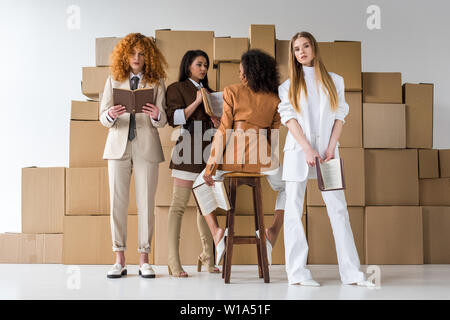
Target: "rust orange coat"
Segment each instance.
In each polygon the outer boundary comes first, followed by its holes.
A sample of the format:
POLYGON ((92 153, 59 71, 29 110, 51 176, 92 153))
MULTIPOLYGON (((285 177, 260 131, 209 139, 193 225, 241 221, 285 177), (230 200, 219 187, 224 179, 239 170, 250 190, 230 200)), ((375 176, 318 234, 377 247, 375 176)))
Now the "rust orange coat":
POLYGON ((217 169, 227 171, 252 172, 259 172, 276 168, 279 166, 278 157, 273 155, 270 136, 271 129, 278 129, 281 123, 280 116, 277 109, 280 101, 278 95, 274 93, 253 92, 247 85, 241 84, 234 84, 224 88, 223 95, 223 113, 221 119, 220 125, 214 137, 211 148, 211 154, 208 160, 206 168, 206 174, 214 175, 217 169), (245 143, 238 143, 246 135, 252 137, 245 139, 245 143), (266 135, 258 129, 266 129, 267 135, 266 135), (259 158, 261 152, 268 156, 259 158), (254 152, 258 154, 255 163, 254 152), (243 129, 231 130, 238 127, 243 129), (265 150, 260 152, 260 148, 264 148, 265 150), (253 134, 248 135, 248 131, 253 134))

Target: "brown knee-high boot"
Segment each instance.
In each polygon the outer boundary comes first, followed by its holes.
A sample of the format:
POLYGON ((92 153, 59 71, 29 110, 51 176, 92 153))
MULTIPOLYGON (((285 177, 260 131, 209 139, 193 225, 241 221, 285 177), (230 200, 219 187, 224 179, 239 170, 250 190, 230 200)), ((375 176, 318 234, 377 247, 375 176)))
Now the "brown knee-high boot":
POLYGON ((179 246, 182 218, 189 200, 192 188, 186 187, 182 187, 174 185, 173 190, 172 200, 168 215, 168 260, 169 274, 178 277, 183 273, 187 276, 181 265, 179 251, 179 246))
POLYGON ((203 250, 198 259, 197 271, 199 272, 201 271, 201 267, 203 264, 206 268, 209 273, 215 273, 220 272, 218 268, 215 267, 214 260, 213 247, 214 241, 209 228, 201 212, 197 208, 197 225, 200 236, 201 241, 203 250))

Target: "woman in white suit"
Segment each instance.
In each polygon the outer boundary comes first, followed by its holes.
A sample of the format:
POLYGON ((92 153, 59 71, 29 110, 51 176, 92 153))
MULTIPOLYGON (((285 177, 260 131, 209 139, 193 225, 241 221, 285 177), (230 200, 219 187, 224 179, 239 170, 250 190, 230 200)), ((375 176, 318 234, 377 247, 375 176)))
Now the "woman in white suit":
POLYGON ((111 55, 111 76, 107 79, 100 106, 99 116, 101 123, 109 129, 103 157, 108 160, 108 166, 110 193, 112 248, 116 255, 116 262, 107 274, 107 278, 119 278, 127 273, 124 251, 126 250, 129 192, 131 175, 134 170, 136 197, 138 212, 138 250, 140 254, 140 263, 139 274, 145 278, 155 278, 154 269, 149 264, 148 255, 150 251, 154 225, 154 201, 158 177, 159 163, 165 161, 157 127, 163 127, 167 122, 165 110, 165 97, 166 91, 164 82, 166 61, 152 39, 139 33, 133 33, 124 37, 115 47, 111 55), (125 107, 120 105, 114 105, 113 96, 113 88, 130 89, 153 88, 153 100, 142 107, 143 113, 130 114, 125 112, 125 107))
MULTIPOLYGON (((308 246, 301 220, 302 211, 307 179, 316 178, 315 167, 315 157, 319 158, 320 162, 339 157, 338 150, 338 143, 349 108, 344 95, 345 91, 343 77, 327 71, 321 59, 317 42, 311 33, 301 32, 294 35, 290 42, 289 61, 289 79, 279 86, 280 103, 278 108, 281 118, 281 122, 289 128, 284 149, 283 178, 286 182, 286 200, 284 228, 285 253, 286 257, 286 268, 289 284, 296 284, 312 286, 321 285, 313 280, 310 270, 306 268, 308 252, 308 246)), ((365 274, 359 270, 360 264, 349 220, 347 206, 343 190, 322 192, 322 196, 326 205, 332 228, 336 246, 341 280, 343 284, 356 284, 362 286, 372 286, 371 282, 365 280, 365 274)))

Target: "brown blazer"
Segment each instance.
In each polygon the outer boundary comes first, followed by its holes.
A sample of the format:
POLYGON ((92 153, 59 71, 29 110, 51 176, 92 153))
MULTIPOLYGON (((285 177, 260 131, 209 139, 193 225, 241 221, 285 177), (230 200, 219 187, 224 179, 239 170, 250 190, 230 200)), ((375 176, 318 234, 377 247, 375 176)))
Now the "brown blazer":
MULTIPOLYGON (((181 126, 187 130, 183 130, 178 138, 169 167, 172 169, 187 171, 195 173, 199 173, 205 168, 206 163, 203 157, 203 152, 210 145, 210 141, 203 141, 203 135, 205 131, 214 127, 210 118, 204 110, 203 102, 201 103, 187 120, 186 124, 181 126), (188 146, 183 144, 183 139, 189 136, 190 142, 190 156, 187 162, 174 161, 183 157, 183 149, 188 146), (195 123, 202 128, 201 134, 194 135, 193 130, 195 123), (197 158, 195 160, 195 151, 198 151, 197 158)), ((172 83, 168 87, 166 92, 167 118, 169 125, 173 127, 178 127, 174 123, 174 114, 176 109, 184 109, 196 100, 197 89, 193 83, 187 78, 185 81, 172 83)))
POLYGON ((211 154, 207 163, 206 173, 214 176, 216 169, 229 171, 252 172, 259 172, 274 169, 278 167, 278 157, 274 157, 272 150, 270 135, 270 129, 278 129, 280 126, 280 116, 277 110, 280 101, 278 95, 274 93, 253 92, 247 85, 241 84, 234 84, 224 88, 223 97, 223 113, 220 125, 214 137, 211 149, 211 154), (265 147, 265 154, 269 159, 259 158, 259 149, 265 147), (227 129, 233 129, 227 137, 227 129), (260 129, 266 129, 267 134, 258 130, 260 129))

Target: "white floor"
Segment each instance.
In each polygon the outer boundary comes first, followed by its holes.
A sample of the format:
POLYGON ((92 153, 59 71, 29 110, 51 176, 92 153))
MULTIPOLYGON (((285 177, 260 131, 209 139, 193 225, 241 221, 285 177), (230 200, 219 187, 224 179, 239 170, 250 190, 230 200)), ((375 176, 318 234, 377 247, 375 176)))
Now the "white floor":
MULTIPOLYGON (((77 266, 40 264, 0 264, 0 299, 166 299, 170 300, 181 299, 193 300, 216 299, 231 300, 236 299, 275 300, 296 299, 450 299, 450 265, 386 265, 380 266, 381 283, 379 289, 372 289, 340 284, 337 265, 308 265, 314 277, 322 286, 317 288, 294 285, 288 285, 284 265, 270 266, 271 283, 267 284, 257 277, 257 266, 232 266, 231 284, 224 284, 220 274, 198 273, 195 266, 186 266, 185 269, 191 277, 183 279, 169 277, 166 266, 153 266, 157 274, 157 279, 143 279, 138 276, 138 266, 134 265, 128 266, 128 276, 120 279, 107 279, 105 275, 110 265, 85 265, 77 266)), ((366 271, 368 266, 362 266, 361 270, 366 271)))

